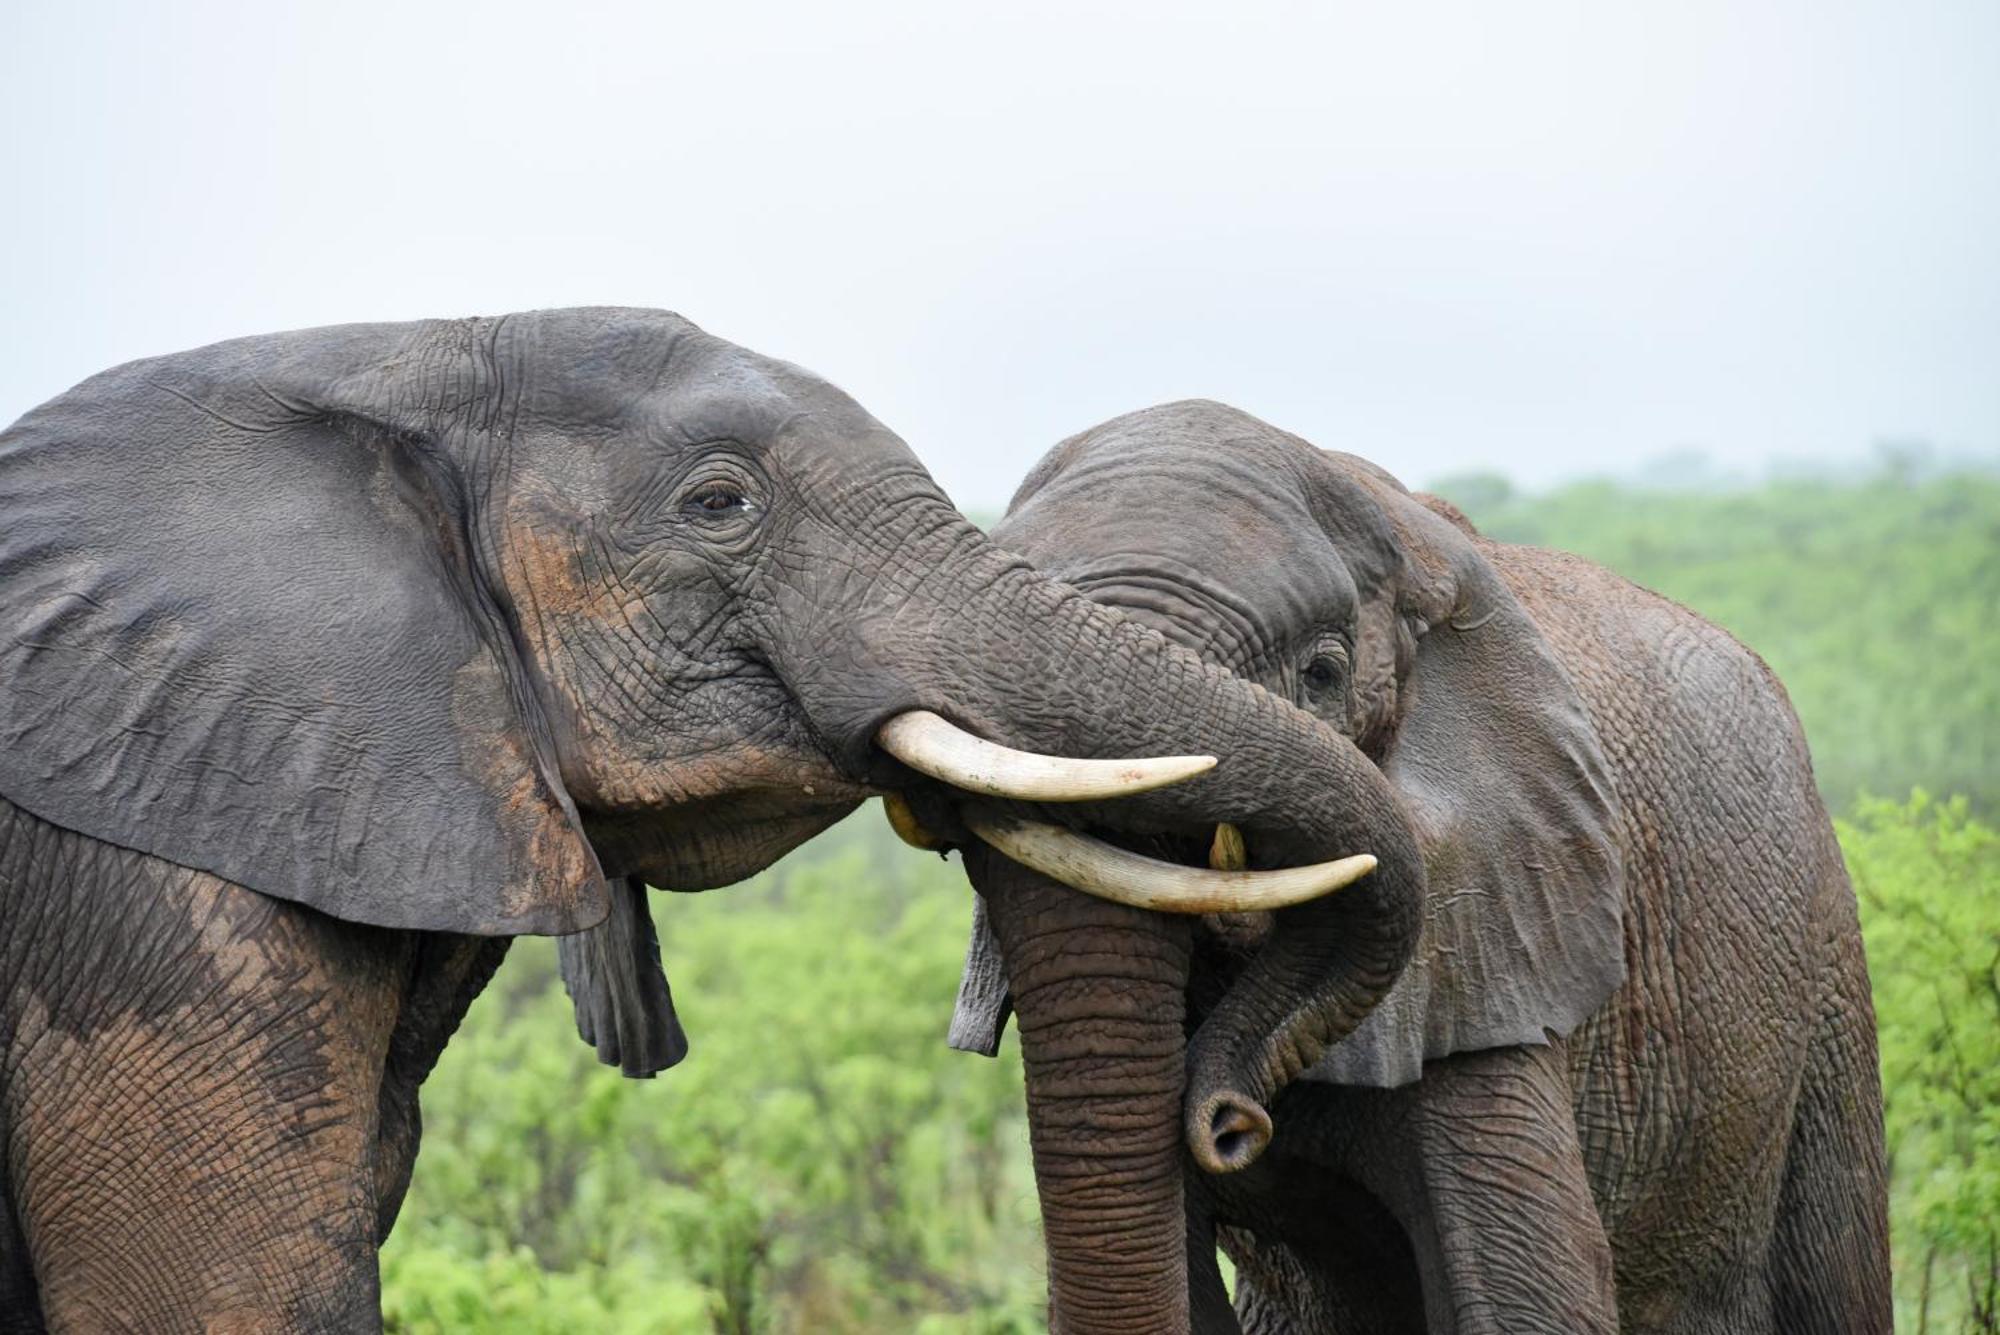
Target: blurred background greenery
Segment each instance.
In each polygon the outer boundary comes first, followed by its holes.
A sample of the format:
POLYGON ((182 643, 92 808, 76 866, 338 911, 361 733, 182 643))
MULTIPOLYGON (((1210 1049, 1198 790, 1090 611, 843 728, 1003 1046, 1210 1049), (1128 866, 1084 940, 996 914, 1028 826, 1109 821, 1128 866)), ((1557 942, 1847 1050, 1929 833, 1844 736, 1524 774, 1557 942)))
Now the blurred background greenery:
MULTIPOLYGON (((971 901, 958 869, 895 844, 871 808, 754 881, 726 892, 656 900, 665 958, 693 1049, 688 1061, 654 1082, 622 1081, 576 1039, 548 941, 521 941, 424 1088, 424 1147, 403 1216, 384 1254, 385 1308, 395 1331, 830 1331, 1012 1332, 1041 1330, 1041 1262, 1018 1059, 1011 1035, 998 1062, 947 1051, 944 1042, 971 901)), ((1917 455, 1890 453, 1870 476, 1719 483, 1693 460, 1670 461, 1637 483, 1587 482, 1532 496, 1489 474, 1439 483, 1492 536, 1575 550, 1702 611, 1761 652, 1786 684, 1803 720, 1861 899, 1881 1031, 1891 1153, 1899 1329, 1917 1331, 2000 1330, 2000 818, 2000 478, 1984 471, 1928 469, 1917 455)))

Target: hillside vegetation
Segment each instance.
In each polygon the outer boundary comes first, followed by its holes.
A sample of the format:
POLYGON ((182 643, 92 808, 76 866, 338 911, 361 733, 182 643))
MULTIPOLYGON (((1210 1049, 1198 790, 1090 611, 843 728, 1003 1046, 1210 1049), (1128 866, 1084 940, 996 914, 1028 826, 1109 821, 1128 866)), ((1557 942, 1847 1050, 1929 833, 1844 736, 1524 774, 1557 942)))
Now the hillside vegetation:
POLYGON ((1497 477, 1460 478, 1438 484, 1490 537, 1574 551, 1695 609, 1737 635, 1765 658, 1786 685, 1807 732, 1822 792, 1835 810, 1847 809, 1860 794, 1903 795, 1914 787, 1965 795, 1983 815, 2000 811, 2000 475, 1964 471, 1916 480, 1887 473, 1865 482, 1791 481, 1717 493, 1583 483, 1543 496, 1519 496, 1497 477))
MULTIPOLYGON (((872 808, 742 888, 656 901, 665 957, 693 1048, 688 1062, 653 1082, 622 1081, 576 1040, 547 941, 520 942, 424 1089, 425 1141, 412 1192, 383 1260, 391 1328, 411 1332, 1005 1332, 1041 1330, 1042 1275, 1018 1055, 1011 1035, 998 1062, 950 1052, 943 1045, 970 907, 959 869, 895 844, 872 808)), ((1706 613, 1762 652, 1787 683, 1806 726, 1862 902, 1881 1024, 1894 1169, 1899 1328, 1908 1331, 2000 1330, 1994 1313, 2000 1198, 2000 789, 1994 730, 2000 715, 2000 484, 1986 474, 1844 483, 1788 481, 1714 494, 1588 484, 1533 498, 1486 477, 1441 485, 1495 536, 1577 550, 1706 613)))

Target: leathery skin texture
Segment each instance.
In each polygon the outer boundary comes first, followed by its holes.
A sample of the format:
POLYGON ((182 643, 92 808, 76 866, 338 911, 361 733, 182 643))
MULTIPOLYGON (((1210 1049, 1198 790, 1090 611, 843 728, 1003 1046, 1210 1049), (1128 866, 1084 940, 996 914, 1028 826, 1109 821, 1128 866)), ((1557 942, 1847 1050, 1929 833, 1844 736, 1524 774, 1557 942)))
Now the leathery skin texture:
POLYGON ((1267 1192, 1250 1182, 1218 1182, 1218 1215, 1243 1221, 1223 1238, 1239 1270, 1246 1331, 1363 1330, 1883 1331, 1889 1329, 1884 1180, 1872 1015, 1853 899, 1790 712, 1762 664, 1718 629, 1571 556, 1517 550, 1499 565, 1568 663, 1607 740, 1633 846, 1645 855, 1627 861, 1626 984, 1581 1029, 1550 1046, 1445 1057, 1415 1085, 1386 1092, 1301 1083, 1279 1112, 1267 1192), (1277 1185, 1293 1163, 1334 1170, 1370 1196, 1337 1217, 1361 1229, 1374 1210, 1424 1222, 1407 1255, 1339 1281, 1344 1228, 1324 1222, 1322 1208, 1277 1185), (1448 1315, 1429 1321, 1406 1302, 1415 1291, 1448 1315))
POLYGON ((0 967, 9 983, 0 1001, 0 1047, 7 1055, 0 1105, 12 1242, 0 1268, 0 1329, 89 1331, 171 1329, 193 1312, 211 1330, 362 1329, 379 1321, 374 1255, 407 1185, 417 1146, 416 1089, 505 950, 507 940, 408 933, 348 924, 160 860, 73 834, 0 801, 0 967))
MULTIPOLYGON (((654 1070, 684 1053, 642 888, 714 889, 757 871, 880 791, 948 810, 938 789, 873 745, 887 718, 927 709, 998 743, 1054 755, 1230 754, 1242 762, 1182 787, 1082 808, 1073 818, 1137 832, 1236 820, 1276 858, 1313 858, 1352 749, 1305 714, 998 550, 951 506, 902 441, 831 384, 660 311, 597 308, 270 334, 132 363, 92 378, 0 432, 0 1264, 0 1326, 70 1331, 378 1329, 376 1249, 395 1219, 421 1133, 416 1090, 514 934, 565 934, 580 1013, 607 1058, 654 1070)), ((1377 916, 1399 958, 1414 937, 1414 899, 1377 916)))
MULTIPOLYGON (((1090 1053, 1088 1099, 1065 1101, 1028 1061, 1038 1159, 1098 1160, 1104 1183, 1082 1215, 1059 1196, 1050 1225, 1054 1328, 1108 1331, 1107 1296, 1149 1329, 1257 1332, 1886 1332, 1890 1327, 1883 1153, 1873 1017, 1853 895, 1785 693, 1755 654, 1687 610, 1573 556, 1485 541, 1445 502, 1409 494, 1373 464, 1327 452, 1220 404, 1183 402, 1116 419, 1059 445, 1024 485, 995 539, 1067 581, 1296 702, 1357 742, 1403 794, 1429 869, 1424 934, 1403 977, 1371 1018, 1274 1097, 1268 1149, 1239 1172, 1206 1173, 1184 1154, 1172 1186, 1120 1172, 1101 1128, 1116 1126, 1137 1145, 1180 1096, 1160 1088, 1156 1036, 1120 1067, 1134 1029, 1091 981, 1091 959, 1151 958, 1144 936, 1062 911, 1022 868, 972 866, 1003 949, 1023 934, 1008 904, 1029 904, 1037 957, 1073 960, 1061 996, 1016 997, 1025 1052, 1047 1031, 1090 1053), (1588 744, 1610 857, 1551 896, 1583 818, 1541 823, 1508 811, 1548 757, 1588 744), (1129 1282, 1142 1267, 1125 1242, 1164 1228, 1179 1196, 1188 1242, 1183 1269, 1146 1255, 1143 1271, 1184 1275, 1187 1290, 1164 1301, 1129 1282), (1218 1242, 1237 1267, 1233 1307, 1210 1258, 1218 1242), (1567 694, 1565 711, 1521 712, 1528 694, 1567 694), (1116 1220, 1094 1247, 1088 1221, 1116 1220), (1528 1042, 1507 1032, 1544 1017, 1528 1042)), ((1268 921, 1210 917, 1196 926, 1185 983, 1191 1035, 1264 946, 1268 921)), ((993 1016, 959 1016, 954 1032, 993 1033, 993 1016)))

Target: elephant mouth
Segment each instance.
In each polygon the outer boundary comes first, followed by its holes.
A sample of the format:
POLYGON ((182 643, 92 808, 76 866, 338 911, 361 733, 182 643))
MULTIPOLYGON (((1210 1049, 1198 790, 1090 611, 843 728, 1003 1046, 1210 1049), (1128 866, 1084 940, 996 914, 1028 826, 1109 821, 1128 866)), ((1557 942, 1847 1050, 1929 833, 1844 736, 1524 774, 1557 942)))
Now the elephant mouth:
POLYGON ((650 885, 688 891, 720 888, 752 876, 840 820, 878 790, 862 785, 816 778, 807 784, 696 801, 666 812, 584 812, 586 829, 608 877, 638 876, 650 885))
MULTIPOLYGON (((959 819, 972 834, 1019 864, 1089 895, 1132 907, 1181 915, 1266 911, 1304 903, 1336 891, 1373 871, 1377 859, 1365 852, 1322 863, 1269 870, 1250 870, 1246 841, 1235 825, 1217 823, 1208 839, 1207 861, 1156 858, 1060 825, 1031 819, 983 798, 1032 803, 1085 802, 1138 794, 1194 779, 1217 765, 1212 756, 1179 756, 1108 760, 1053 757, 992 744, 928 711, 914 710, 890 718, 876 733, 876 744, 906 765, 950 788, 959 819)), ((906 798, 892 792, 884 797, 886 815, 898 835, 915 847, 937 852, 951 841, 930 831, 906 798)), ((1184 839, 1166 841, 1172 853, 1192 852, 1184 839)))

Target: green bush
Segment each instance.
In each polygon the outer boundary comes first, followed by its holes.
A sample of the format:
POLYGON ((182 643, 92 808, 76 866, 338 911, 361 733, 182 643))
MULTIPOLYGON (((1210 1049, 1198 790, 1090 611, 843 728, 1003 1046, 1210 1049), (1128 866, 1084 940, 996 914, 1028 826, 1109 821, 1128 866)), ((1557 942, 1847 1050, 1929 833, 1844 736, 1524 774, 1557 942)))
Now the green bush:
POLYGON ((1918 793, 1907 805, 1865 801, 1839 831, 1861 906, 1874 986, 1893 1177, 1892 1214, 1900 1329, 1911 1331, 2000 1331, 2000 832, 1971 818, 1963 798, 1939 804, 1918 793))
POLYGON ((962 873, 852 825, 729 895, 655 897, 665 956, 692 1048, 688 1060, 656 1081, 625 1081, 577 1041, 548 941, 520 941, 424 1088, 425 1140, 413 1190, 384 1257, 387 1313, 397 1331, 863 1331, 1000 1332, 1039 1329, 1043 1283, 1019 1061, 1012 1044, 997 1063, 949 1051, 944 1043, 970 909, 962 873))

